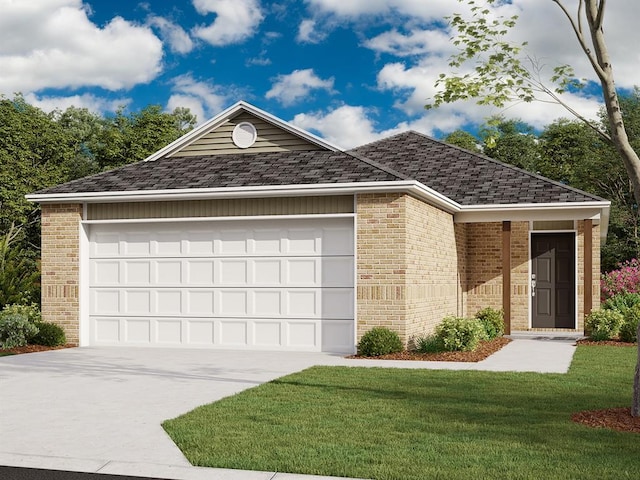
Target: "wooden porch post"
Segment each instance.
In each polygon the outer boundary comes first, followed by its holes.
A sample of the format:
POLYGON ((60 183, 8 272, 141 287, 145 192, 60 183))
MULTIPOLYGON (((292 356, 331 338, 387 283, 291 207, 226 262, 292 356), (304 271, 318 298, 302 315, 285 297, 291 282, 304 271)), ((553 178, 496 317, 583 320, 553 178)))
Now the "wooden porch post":
POLYGON ((502 277, 503 283, 502 287, 503 291, 503 297, 502 302, 503 306, 505 329, 505 334, 511 334, 511 268, 511 221, 503 221, 502 226, 502 277))
POLYGON ((592 269, 593 265, 593 243, 592 241, 593 225, 591 218, 584 220, 584 315, 586 316, 590 314, 592 310, 593 284, 593 273, 592 269))

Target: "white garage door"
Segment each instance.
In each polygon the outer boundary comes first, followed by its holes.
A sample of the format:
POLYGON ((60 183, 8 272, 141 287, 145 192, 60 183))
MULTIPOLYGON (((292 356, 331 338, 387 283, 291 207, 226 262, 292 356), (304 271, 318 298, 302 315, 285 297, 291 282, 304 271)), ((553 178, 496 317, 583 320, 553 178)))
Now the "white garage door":
POLYGON ((160 222, 129 224, 92 224, 89 231, 90 299, 89 335, 92 345, 139 345, 212 347, 350 352, 354 349, 354 292, 353 218, 229 221, 160 222))

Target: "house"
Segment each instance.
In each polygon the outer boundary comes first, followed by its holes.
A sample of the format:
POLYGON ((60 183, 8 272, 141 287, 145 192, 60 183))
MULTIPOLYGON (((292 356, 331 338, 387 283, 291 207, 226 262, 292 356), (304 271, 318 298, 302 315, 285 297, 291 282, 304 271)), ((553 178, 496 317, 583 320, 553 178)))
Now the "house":
POLYGON ((42 205, 42 312, 44 320, 63 325, 69 340, 80 345, 137 345, 353 352, 360 336, 375 325, 394 328, 405 342, 430 331, 447 315, 470 315, 487 306, 504 309, 507 330, 583 330, 584 317, 599 301, 600 244, 606 237, 610 202, 568 186, 410 131, 346 151, 242 101, 141 162, 36 192, 27 198, 42 205))

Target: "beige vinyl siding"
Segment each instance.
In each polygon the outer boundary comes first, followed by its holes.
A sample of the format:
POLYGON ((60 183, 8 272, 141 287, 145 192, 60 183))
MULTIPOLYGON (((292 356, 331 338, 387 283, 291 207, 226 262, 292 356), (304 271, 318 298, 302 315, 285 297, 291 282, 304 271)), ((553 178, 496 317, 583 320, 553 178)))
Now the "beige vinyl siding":
POLYGON ((166 218, 246 216, 322 214, 353 213, 353 196, 316 196, 314 197, 301 197, 203 200, 152 202, 138 202, 87 204, 87 220, 95 220, 166 218))
POLYGON ((321 150, 321 147, 254 116, 248 113, 242 113, 195 140, 169 156, 176 157, 238 153, 253 153, 301 150, 307 151, 312 150, 321 150), (244 149, 237 148, 232 140, 232 133, 235 126, 242 122, 251 122, 257 129, 257 140, 251 147, 244 149))

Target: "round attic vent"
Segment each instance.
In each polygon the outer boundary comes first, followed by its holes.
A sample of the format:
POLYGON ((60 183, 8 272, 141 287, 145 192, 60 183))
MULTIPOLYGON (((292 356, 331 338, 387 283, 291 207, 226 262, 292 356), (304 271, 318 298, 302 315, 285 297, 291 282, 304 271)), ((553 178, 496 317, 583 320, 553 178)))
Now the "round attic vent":
POLYGON ((255 142, 257 138, 257 131, 254 125, 248 122, 241 122, 233 128, 232 138, 233 142, 237 147, 242 149, 251 147, 255 142))

